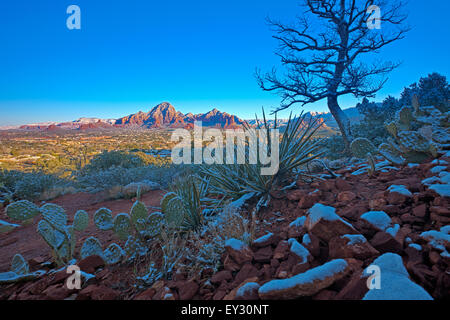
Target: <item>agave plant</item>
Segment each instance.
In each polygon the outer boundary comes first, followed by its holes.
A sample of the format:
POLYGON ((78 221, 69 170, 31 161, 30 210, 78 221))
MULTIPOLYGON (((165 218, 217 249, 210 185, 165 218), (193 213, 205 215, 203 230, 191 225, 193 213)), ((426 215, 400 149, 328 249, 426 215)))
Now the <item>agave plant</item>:
MULTIPOLYGON (((258 206, 267 203, 270 198, 270 193, 276 185, 280 184, 293 173, 300 175, 307 174, 306 170, 302 170, 308 163, 321 156, 324 153, 319 151, 321 139, 314 139, 313 136, 320 127, 319 121, 302 113, 297 117, 292 118, 292 112, 283 133, 279 145, 279 167, 277 172, 273 175, 261 175, 261 169, 264 166, 259 163, 255 164, 250 164, 248 160, 250 156, 250 148, 246 147, 245 152, 245 164, 218 165, 202 166, 201 172, 211 178, 211 193, 219 196, 236 200, 249 193, 253 193, 259 197, 258 206)), ((256 129, 261 129, 265 131, 267 154, 272 153, 271 146, 272 130, 278 129, 278 122, 276 116, 273 126, 269 125, 263 109, 263 121, 261 122, 257 119, 256 129)), ((247 122, 243 128, 248 132, 254 132, 247 122)))

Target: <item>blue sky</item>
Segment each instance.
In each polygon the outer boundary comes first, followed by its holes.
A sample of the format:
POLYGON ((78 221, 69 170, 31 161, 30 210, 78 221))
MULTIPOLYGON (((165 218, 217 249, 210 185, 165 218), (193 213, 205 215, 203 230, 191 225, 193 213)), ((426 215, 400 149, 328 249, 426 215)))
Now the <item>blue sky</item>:
MULTIPOLYGON (((160 1, 47 0, 33 1, 14 0, 0 2, 0 126, 49 121, 66 121, 84 117, 116 118, 142 110, 146 111, 161 101, 170 101, 179 111, 197 113, 209 111, 212 107, 249 119, 264 106, 267 110, 279 105, 279 96, 259 90, 253 74, 257 67, 268 70, 279 62, 273 53, 277 45, 264 19, 269 16, 290 22, 299 12, 298 0, 240 0, 214 1, 186 0, 160 1), (66 26, 66 7, 76 3, 81 9, 82 30, 68 30, 66 26)), ((385 49, 378 58, 404 62, 401 66, 391 74, 389 82, 377 96, 379 101, 389 94, 398 95, 403 87, 434 71, 450 76, 450 65, 448 61, 450 25, 448 18, 450 2, 439 0, 410 0, 405 11, 409 13, 408 23, 413 27, 407 38, 385 49)), ((357 101, 349 97, 339 99, 342 107, 352 107, 357 101)), ((326 111, 326 101, 309 106, 306 110, 326 111)))

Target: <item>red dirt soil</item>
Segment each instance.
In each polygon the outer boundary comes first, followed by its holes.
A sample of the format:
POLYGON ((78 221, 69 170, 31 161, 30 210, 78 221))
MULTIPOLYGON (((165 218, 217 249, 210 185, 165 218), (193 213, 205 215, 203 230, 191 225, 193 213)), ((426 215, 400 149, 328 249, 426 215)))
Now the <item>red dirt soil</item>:
MULTIPOLYGON (((103 207, 110 209, 114 216, 123 212, 128 213, 136 199, 122 199, 99 202, 97 194, 81 193, 62 196, 47 202, 56 204, 61 206, 65 209, 68 216, 69 223, 72 223, 75 213, 79 210, 84 210, 89 213, 91 218, 89 227, 83 232, 76 232, 78 241, 77 250, 79 250, 84 240, 90 236, 94 236, 98 238, 104 247, 108 246, 111 242, 119 242, 112 231, 99 231, 95 226, 92 218, 96 210, 103 207)), ((9 271, 12 258, 15 254, 20 253, 27 260, 34 258, 41 258, 45 261, 51 260, 51 253, 49 247, 36 231, 37 225, 41 218, 38 216, 34 219, 32 224, 22 226, 9 233, 0 235, 0 246, 1 250, 0 259, 0 272, 4 272, 9 271)), ((155 190, 144 194, 141 199, 149 209, 149 212, 157 211, 150 207, 158 207, 165 191, 155 190)), ((16 223, 7 217, 4 208, 0 213, 0 220, 16 223)))

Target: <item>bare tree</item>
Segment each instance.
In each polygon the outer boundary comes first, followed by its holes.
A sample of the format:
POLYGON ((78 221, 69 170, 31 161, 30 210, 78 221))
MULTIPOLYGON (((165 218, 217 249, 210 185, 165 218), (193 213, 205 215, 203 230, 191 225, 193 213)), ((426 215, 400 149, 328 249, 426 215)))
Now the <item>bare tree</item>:
POLYGON ((398 63, 361 60, 370 53, 376 53, 385 46, 403 38, 409 28, 402 25, 407 16, 400 12, 405 3, 395 0, 381 1, 365 0, 303 0, 302 6, 305 10, 302 16, 296 19, 294 24, 288 25, 269 19, 269 23, 274 29, 274 38, 278 40, 280 45, 276 53, 281 59, 281 64, 287 70, 280 78, 276 69, 262 75, 258 69, 256 75, 259 85, 263 90, 278 92, 282 98, 282 105, 275 112, 288 108, 295 104, 305 105, 326 99, 328 106, 338 125, 348 149, 352 138, 350 122, 338 104, 338 96, 351 94, 357 97, 374 97, 375 93, 381 89, 387 80, 386 75, 398 66, 398 63), (382 11, 379 20, 382 29, 369 28, 368 21, 373 19, 373 10, 367 10, 376 4, 382 11))

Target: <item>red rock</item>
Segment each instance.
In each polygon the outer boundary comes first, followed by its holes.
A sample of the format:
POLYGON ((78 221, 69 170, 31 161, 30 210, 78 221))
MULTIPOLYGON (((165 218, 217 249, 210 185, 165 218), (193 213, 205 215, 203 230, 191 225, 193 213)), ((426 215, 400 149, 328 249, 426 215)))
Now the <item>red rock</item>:
POLYGON ((433 206, 431 207, 430 208, 430 212, 436 213, 436 214, 448 217, 450 217, 450 208, 447 207, 433 206))
POLYGON ((334 180, 324 180, 326 181, 322 181, 319 185, 319 190, 324 191, 331 191, 335 189, 336 189, 336 185, 334 180))
POLYGON ((422 263, 423 261, 423 255, 422 251, 409 246, 408 245, 404 251, 406 254, 408 258, 408 262, 411 263, 422 263))
POLYGON ((356 196, 353 192, 349 191, 344 191, 338 194, 338 201, 347 202, 349 202, 355 199, 356 197, 356 196))
POLYGON ((339 178, 335 180, 336 188, 340 191, 348 191, 352 190, 352 187, 349 182, 346 181, 342 179, 339 178))
POLYGON ((104 261, 100 256, 96 255, 91 255, 93 256, 89 256, 82 260, 77 264, 79 268, 83 271, 87 273, 94 274, 96 270, 97 269, 105 266, 105 262, 104 261))
POLYGON ((224 269, 232 272, 237 271, 238 271, 240 267, 239 266, 228 254, 225 258, 224 263, 224 269))
POLYGON ((195 295, 198 292, 199 288, 198 284, 194 281, 190 280, 192 281, 185 281, 181 284, 178 287, 179 296, 180 300, 191 300, 195 295))
POLYGON ((301 199, 302 197, 306 196, 307 193, 303 190, 293 190, 288 193, 286 197, 288 198, 286 199, 293 201, 297 201, 301 199))
POLYGON ((273 258, 276 259, 283 259, 287 258, 289 251, 289 245, 287 241, 283 240, 284 241, 280 241, 274 252, 273 258))
POLYGON ((420 218, 424 218, 426 216, 427 210, 427 205, 425 204, 421 204, 421 205, 414 207, 412 213, 413 215, 418 217, 420 218))
POLYGON ((156 292, 156 290, 152 288, 151 288, 142 292, 135 297, 135 300, 152 300, 156 292))
POLYGON ((247 262, 251 262, 253 259, 253 253, 248 246, 241 241, 236 239, 229 239, 225 244, 225 249, 226 251, 233 259, 238 265, 242 265, 247 262))
POLYGON ((35 268, 39 266, 43 263, 45 262, 45 258, 39 256, 28 260, 28 263, 31 268, 35 268))
POLYGON ((309 268, 310 270, 310 264, 308 263, 303 263, 301 264, 296 264, 292 267, 291 274, 294 275, 295 275, 306 272, 309 268))
MULTIPOLYGON (((254 289, 252 290, 244 290, 244 295, 242 296, 236 296, 237 291, 242 287, 248 284, 249 283, 255 283, 259 280, 258 279, 259 278, 255 277, 247 279, 238 286, 232 290, 231 291, 231 292, 224 297, 223 300, 254 300, 258 299, 258 296, 254 297, 254 289)), ((259 285, 256 286, 259 288, 259 285)), ((256 293, 257 295, 257 291, 256 289, 256 293)))
POLYGON ((343 289, 341 289, 335 297, 336 300, 360 300, 364 297, 368 290, 367 283, 367 278, 362 276, 362 271, 354 272, 351 277, 349 282, 345 285, 343 289))
POLYGON ((437 252, 433 250, 429 252, 429 259, 432 264, 437 264, 442 260, 440 254, 437 252))
POLYGON ((224 281, 228 281, 233 279, 233 277, 230 271, 228 270, 223 270, 213 275, 210 280, 212 284, 218 284, 224 281))
POLYGON ((401 205, 406 203, 410 198, 411 197, 409 197, 397 192, 389 192, 387 196, 387 200, 389 204, 394 205, 401 205))
POLYGON ((412 215, 408 213, 406 213, 402 215, 401 216, 400 218, 402 223, 409 224, 420 223, 424 220, 416 216, 412 215))
POLYGON ((255 266, 254 266, 250 263, 246 263, 236 275, 234 282, 233 280, 233 285, 236 286, 240 284, 244 281, 249 278, 257 277, 258 273, 258 271, 255 266))
POLYGON ((219 290, 214 294, 213 299, 214 300, 221 300, 225 297, 227 293, 226 290, 219 290))
POLYGON ((261 248, 276 244, 280 241, 280 237, 276 234, 272 233, 268 234, 267 234, 257 239, 252 242, 252 247, 255 248, 261 248))
POLYGON ((387 204, 387 203, 386 199, 382 198, 377 198, 379 199, 373 199, 369 201, 369 206, 371 210, 381 210, 381 208, 387 204))
POLYGON ((402 247, 398 240, 397 240, 388 233, 384 232, 381 231, 376 234, 375 235, 370 241, 371 245, 376 249, 382 253, 392 252, 395 253, 401 253, 402 249, 402 247))
POLYGON ((235 300, 244 300, 246 301, 257 300, 259 299, 258 290, 260 287, 258 283, 253 279, 252 280, 254 281, 246 281, 246 283, 240 286, 236 292, 235 296, 235 300))
POLYGON ((312 234, 309 234, 310 243, 308 244, 302 243, 303 246, 308 249, 312 256, 317 257, 321 256, 320 255, 320 241, 318 237, 312 234))
POLYGON ((77 300, 85 300, 89 299, 96 300, 116 300, 119 296, 119 292, 116 291, 110 288, 103 285, 89 285, 89 286, 85 288, 80 291, 78 297, 77 295, 77 300))
POLYGON ((330 240, 329 245, 329 254, 330 258, 353 258, 363 260, 379 254, 379 252, 369 244, 369 243, 364 237, 364 241, 361 237, 361 241, 355 241, 351 242, 349 238, 341 236, 334 238, 330 240))
POLYGON ((66 269, 65 268, 61 270, 54 274, 49 283, 49 285, 57 284, 65 281, 70 275, 71 274, 68 274, 66 269))
POLYGON ((352 225, 341 218, 334 212, 334 208, 325 206, 315 205, 310 211, 306 220, 305 226, 309 234, 312 234, 327 242, 334 237, 346 234, 358 234, 358 232, 354 229, 352 225), (311 210, 315 210, 313 214, 311 210))
POLYGON ((74 290, 70 290, 64 285, 58 284, 49 287, 42 292, 48 300, 63 300, 69 296, 73 291, 74 290))
POLYGON ((329 300, 333 300, 337 294, 335 291, 324 289, 312 297, 312 300, 324 300, 328 301, 329 300))
POLYGON ((269 246, 265 247, 258 250, 254 253, 254 259, 256 262, 260 262, 262 263, 266 262, 270 262, 271 259, 273 255, 273 249, 269 246))

